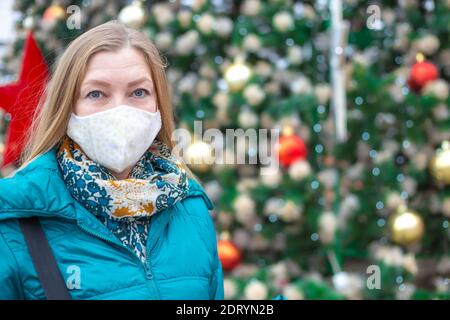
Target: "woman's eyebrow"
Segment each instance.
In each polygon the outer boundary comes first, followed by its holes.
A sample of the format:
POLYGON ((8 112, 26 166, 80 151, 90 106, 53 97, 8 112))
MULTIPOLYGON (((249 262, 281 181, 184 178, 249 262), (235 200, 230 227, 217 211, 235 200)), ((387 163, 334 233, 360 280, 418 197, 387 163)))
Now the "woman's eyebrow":
POLYGON ((147 77, 143 77, 128 83, 128 87, 132 87, 136 85, 144 82, 149 82, 152 86, 153 84, 153 82, 147 77))
POLYGON ((90 85, 90 84, 95 85, 101 86, 104 87, 110 87, 110 84, 108 82, 100 80, 92 79, 93 80, 88 80, 83 83, 83 86, 90 85))
MULTIPOLYGON (((110 87, 110 83, 109 82, 95 79, 90 79, 92 80, 88 80, 82 84, 84 85, 82 86, 91 85, 89 84, 105 87, 110 87)), ((128 87, 132 87, 136 85, 145 82, 149 82, 152 86, 153 84, 153 82, 147 77, 143 77, 136 80, 132 81, 128 83, 128 87)))

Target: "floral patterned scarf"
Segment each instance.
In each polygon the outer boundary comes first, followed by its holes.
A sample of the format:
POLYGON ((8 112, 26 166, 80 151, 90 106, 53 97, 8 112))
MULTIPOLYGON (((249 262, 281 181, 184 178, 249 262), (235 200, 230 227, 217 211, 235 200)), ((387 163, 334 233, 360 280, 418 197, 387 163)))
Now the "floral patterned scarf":
POLYGON ((57 159, 66 185, 72 196, 93 214, 144 262, 146 257, 146 242, 150 217, 154 214, 171 206, 186 197, 188 188, 188 177, 182 164, 171 152, 167 145, 156 139, 134 167, 128 179, 118 180, 109 172, 107 168, 89 159, 76 142, 66 135, 57 153, 57 159))

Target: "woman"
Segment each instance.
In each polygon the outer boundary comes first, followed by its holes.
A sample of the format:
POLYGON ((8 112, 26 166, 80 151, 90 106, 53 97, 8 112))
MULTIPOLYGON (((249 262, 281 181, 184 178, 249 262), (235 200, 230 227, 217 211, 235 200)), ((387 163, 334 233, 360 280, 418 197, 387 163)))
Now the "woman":
POLYGON ((212 203, 187 167, 172 152, 173 117, 163 63, 155 46, 142 34, 115 21, 111 21, 91 29, 73 41, 61 57, 43 96, 20 167, 13 176, 0 180, 0 299, 46 299, 45 293, 36 271, 19 224, 20 219, 34 216, 38 217, 69 293, 72 299, 223 299, 223 274, 217 251, 216 237, 213 222, 208 210, 214 209, 212 203))

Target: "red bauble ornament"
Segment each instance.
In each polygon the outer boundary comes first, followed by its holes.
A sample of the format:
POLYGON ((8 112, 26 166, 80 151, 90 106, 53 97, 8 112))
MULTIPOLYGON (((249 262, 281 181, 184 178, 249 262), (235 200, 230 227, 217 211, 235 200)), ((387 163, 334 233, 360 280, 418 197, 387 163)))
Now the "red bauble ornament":
POLYGON ((232 241, 228 240, 222 240, 222 239, 218 241, 218 253, 223 269, 228 271, 233 269, 240 264, 241 260, 241 254, 240 250, 232 241))
POLYGON ((408 80, 408 84, 412 90, 417 91, 415 92, 420 92, 425 85, 429 82, 438 78, 439 74, 437 67, 433 63, 426 61, 421 61, 414 64, 411 69, 410 75, 408 80))
POLYGON ((278 155, 279 161, 283 166, 288 167, 294 162, 298 160, 305 160, 307 157, 307 147, 303 140, 298 135, 293 134, 291 135, 285 135, 280 137, 275 149, 278 155))

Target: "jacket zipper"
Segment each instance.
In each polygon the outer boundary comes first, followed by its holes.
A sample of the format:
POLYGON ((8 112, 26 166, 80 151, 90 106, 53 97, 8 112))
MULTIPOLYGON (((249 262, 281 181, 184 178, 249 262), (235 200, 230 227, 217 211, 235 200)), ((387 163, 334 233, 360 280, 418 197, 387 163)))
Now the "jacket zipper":
MULTIPOLYGON (((113 241, 98 233, 93 231, 90 229, 85 227, 81 224, 77 224, 79 225, 81 229, 90 234, 106 241, 115 245, 117 245, 123 248, 124 248, 130 252, 136 260, 138 260, 139 265, 143 267, 145 274, 147 279, 152 280, 153 278, 153 274, 150 266, 149 257, 147 255, 146 259, 146 263, 142 263, 142 262, 130 248, 124 245, 120 245, 113 241)), ((149 252, 146 251, 148 255, 149 252)), ((157 294, 158 296, 158 291, 157 294)))

